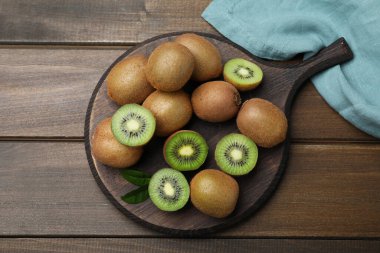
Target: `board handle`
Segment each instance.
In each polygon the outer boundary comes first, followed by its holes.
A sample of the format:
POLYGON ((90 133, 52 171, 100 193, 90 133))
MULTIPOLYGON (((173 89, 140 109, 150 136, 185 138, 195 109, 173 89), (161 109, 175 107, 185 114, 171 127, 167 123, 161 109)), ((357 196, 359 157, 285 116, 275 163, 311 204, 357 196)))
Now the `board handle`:
POLYGON ((353 53, 345 39, 342 37, 337 40, 327 47, 323 49, 314 56, 299 64, 290 69, 293 77, 296 81, 295 83, 301 84, 312 76, 319 72, 338 64, 345 62, 353 58, 353 53))

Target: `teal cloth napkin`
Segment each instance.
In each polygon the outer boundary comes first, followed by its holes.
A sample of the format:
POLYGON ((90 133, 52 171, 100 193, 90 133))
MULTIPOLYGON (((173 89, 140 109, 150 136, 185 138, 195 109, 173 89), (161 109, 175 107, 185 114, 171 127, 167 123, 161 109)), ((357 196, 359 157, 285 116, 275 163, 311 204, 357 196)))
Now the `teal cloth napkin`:
POLYGON ((318 91, 332 108, 336 110, 340 115, 360 129, 380 139, 380 0, 249 0, 214 0, 203 13, 202 17, 226 37, 245 48, 255 55, 264 58, 278 60, 290 59, 299 53, 304 53, 306 59, 341 37, 345 37, 354 54, 354 59, 346 63, 331 68, 313 77, 312 81, 318 91))

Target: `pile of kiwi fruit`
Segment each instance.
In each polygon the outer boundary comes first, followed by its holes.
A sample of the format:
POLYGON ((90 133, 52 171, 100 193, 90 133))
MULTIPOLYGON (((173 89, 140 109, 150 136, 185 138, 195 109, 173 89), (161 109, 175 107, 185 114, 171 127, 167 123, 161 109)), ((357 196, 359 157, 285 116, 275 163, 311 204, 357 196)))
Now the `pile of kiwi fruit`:
POLYGON ((110 71, 106 79, 108 97, 121 107, 113 114, 112 118, 106 118, 97 125, 91 140, 92 154, 95 159, 111 168, 127 168, 137 163, 143 154, 143 147, 155 136, 167 138, 161 151, 167 164, 167 168, 158 168, 150 180, 148 188, 150 199, 157 208, 163 211, 176 211, 184 207, 190 199, 193 206, 204 214, 218 218, 225 218, 233 212, 237 204, 239 196, 239 186, 235 178, 253 172, 258 159, 259 147, 266 148, 274 147, 285 140, 288 125, 286 117, 282 110, 270 102, 259 98, 249 99, 242 104, 240 92, 255 89, 262 82, 264 75, 260 67, 254 63, 242 58, 233 58, 223 64, 221 55, 217 47, 209 40, 199 35, 188 33, 179 36, 156 47, 148 57, 141 55, 131 55, 116 64, 110 71), (240 133, 231 133, 219 139, 213 157, 219 168, 202 168, 209 155, 209 148, 206 140, 200 133, 185 129, 193 114, 200 119, 209 122, 223 122, 236 118, 236 123, 240 133), (190 80, 200 83, 190 95, 182 89, 188 84, 190 80), (186 172, 200 169, 188 182, 186 172))

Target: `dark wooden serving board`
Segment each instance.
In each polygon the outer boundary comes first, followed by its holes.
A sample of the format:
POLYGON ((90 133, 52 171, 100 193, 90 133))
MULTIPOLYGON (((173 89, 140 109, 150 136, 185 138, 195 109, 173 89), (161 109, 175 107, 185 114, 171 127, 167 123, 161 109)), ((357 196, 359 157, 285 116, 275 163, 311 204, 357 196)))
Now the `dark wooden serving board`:
MULTIPOLYGON (((144 54, 148 56, 156 46, 164 42, 172 40, 184 32, 179 32, 159 36, 146 41, 127 51, 114 62, 102 76, 94 91, 88 106, 85 125, 85 144, 89 165, 96 180, 103 192, 118 209, 134 220, 159 231, 179 235, 199 235, 213 232, 232 225, 250 215, 263 205, 274 191, 283 173, 287 159, 289 140, 289 135, 285 142, 273 148, 267 149, 259 148, 259 158, 255 169, 248 175, 236 178, 240 188, 240 195, 236 209, 228 218, 218 219, 207 216, 196 210, 190 203, 180 211, 174 212, 163 212, 158 209, 148 200, 140 204, 133 205, 123 202, 120 197, 136 187, 122 179, 119 170, 110 168, 96 161, 91 154, 91 143, 90 138, 97 124, 106 117, 110 117, 119 107, 107 97, 105 79, 111 68, 118 62, 124 58, 134 54, 144 54)), ((257 97, 267 99, 281 108, 289 119, 291 105, 295 94, 301 85, 310 77, 318 72, 335 65, 351 59, 353 55, 345 40, 341 38, 308 60, 296 65, 288 62, 269 62, 256 57, 237 45, 223 38, 208 34, 197 33, 210 41, 219 48, 224 62, 231 58, 240 57, 254 62, 260 66, 265 74, 262 84, 256 89, 252 91, 241 93, 243 101, 250 98, 257 97)), ((190 129, 200 132, 206 139, 210 147, 208 158, 202 168, 218 168, 213 158, 216 143, 225 135, 232 132, 238 132, 235 120, 222 123, 207 123, 194 116, 184 129, 190 129)), ((165 162, 162 153, 163 143, 165 138, 155 138, 144 148, 144 154, 140 162, 133 167, 151 173, 168 166, 165 162)), ((185 90, 190 92, 200 84, 189 82, 185 90)), ((195 172, 186 172, 185 174, 190 181, 195 172)))

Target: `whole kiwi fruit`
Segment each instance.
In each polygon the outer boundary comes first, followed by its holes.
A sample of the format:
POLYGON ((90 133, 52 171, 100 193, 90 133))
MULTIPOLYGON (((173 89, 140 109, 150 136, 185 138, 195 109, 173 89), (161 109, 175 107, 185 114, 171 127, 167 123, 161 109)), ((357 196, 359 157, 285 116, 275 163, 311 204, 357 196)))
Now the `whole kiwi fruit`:
POLYGON ((195 175, 190 182, 190 196, 192 204, 201 212, 213 217, 220 218, 226 217, 232 213, 235 208, 239 194, 239 187, 237 181, 232 177, 219 170, 211 169, 205 169, 195 175))
POLYGON ((156 130, 155 134, 158 136, 167 136, 171 134, 180 129, 188 123, 192 115, 192 108, 191 104, 190 97, 187 93, 183 91, 169 92, 159 91, 157 90, 147 97, 143 104, 143 106, 152 112, 156 120, 156 130))
POLYGON ((246 101, 242 106, 237 117, 237 125, 241 133, 251 138, 257 145, 265 148, 269 148, 277 145, 285 140, 288 127, 287 119, 283 111, 269 101, 259 98, 255 98, 246 101))
POLYGON ((106 79, 107 89, 107 93, 109 97, 119 105, 134 103, 141 104, 146 98, 150 94, 155 90, 148 82, 146 78, 144 70, 147 60, 145 56, 141 55, 134 55, 126 58, 116 64, 111 70, 108 75, 106 79))
POLYGON ((188 48, 193 55, 195 60, 194 70, 192 74, 192 79, 199 82, 203 82, 220 76, 223 68, 221 55, 218 49, 208 40, 198 35, 192 33, 188 33, 179 36, 174 40, 188 48))
POLYGON ((130 147, 119 143, 115 138, 112 132, 111 127, 111 118, 106 118, 98 124, 92 136, 91 143, 92 153, 95 159, 102 163, 111 167, 118 168, 125 168, 133 165, 138 162, 141 157, 143 153, 142 147, 130 147))
POLYGON ((194 67, 194 58, 190 51, 184 46, 176 42, 165 42, 152 51, 145 70, 146 76, 151 85, 158 90, 170 92, 180 90, 191 77, 194 67))
POLYGON ((203 84, 196 88, 193 93, 191 99, 193 109, 196 115, 201 119, 210 122, 222 122, 230 119, 234 117, 238 113, 241 102, 240 94, 236 88, 232 85, 226 82, 222 81, 212 81, 203 84))

